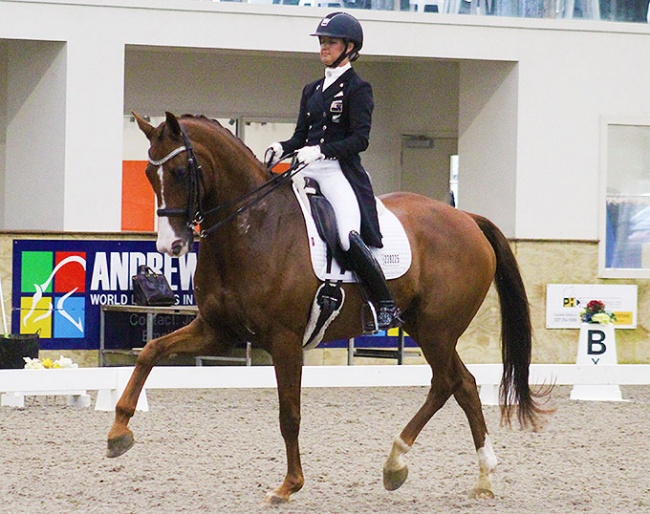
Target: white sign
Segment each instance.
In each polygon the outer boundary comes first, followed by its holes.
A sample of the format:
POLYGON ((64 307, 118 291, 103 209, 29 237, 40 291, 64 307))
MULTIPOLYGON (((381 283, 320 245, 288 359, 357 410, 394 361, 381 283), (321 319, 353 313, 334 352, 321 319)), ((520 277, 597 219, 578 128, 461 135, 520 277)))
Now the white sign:
MULTIPOLYGON (((617 352, 614 326, 610 324, 606 325, 586 323, 581 325, 576 363, 580 365, 593 365, 610 366, 617 365, 617 352)), ((616 384, 575 384, 571 390, 570 398, 574 400, 607 401, 622 401, 622 395, 620 386, 616 384)))
POLYGON ((598 300, 604 303, 606 311, 613 312, 616 316, 615 329, 635 329, 637 322, 637 285, 568 284, 548 284, 546 302, 546 328, 579 329, 581 324, 580 313, 591 300, 598 300))

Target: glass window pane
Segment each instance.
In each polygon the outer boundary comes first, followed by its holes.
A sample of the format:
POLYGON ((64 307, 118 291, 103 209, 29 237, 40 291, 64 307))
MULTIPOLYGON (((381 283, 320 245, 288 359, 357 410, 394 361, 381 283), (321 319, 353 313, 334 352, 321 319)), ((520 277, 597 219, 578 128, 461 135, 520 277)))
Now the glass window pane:
POLYGON ((650 269, 650 126, 634 125, 612 125, 607 127, 607 156, 605 262, 605 269, 650 269))
POLYGON ((264 158, 264 154, 269 145, 275 142, 284 141, 291 138, 295 129, 295 121, 273 120, 263 121, 246 119, 244 123, 242 138, 247 146, 251 149, 258 159, 262 161, 264 158))

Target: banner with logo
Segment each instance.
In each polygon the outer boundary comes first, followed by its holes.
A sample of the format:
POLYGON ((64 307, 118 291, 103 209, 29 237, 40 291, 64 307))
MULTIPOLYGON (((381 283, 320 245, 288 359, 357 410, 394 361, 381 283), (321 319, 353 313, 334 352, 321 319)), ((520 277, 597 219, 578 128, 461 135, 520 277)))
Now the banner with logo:
POLYGON ((546 328, 553 329, 579 329, 581 325, 581 312, 591 300, 597 300, 605 303, 605 310, 614 314, 618 320, 614 323, 616 329, 635 329, 637 325, 637 299, 638 293, 636 285, 607 284, 547 284, 546 307, 546 328))
POLYGON ((132 276, 136 274, 139 265, 148 265, 154 272, 164 274, 176 295, 178 305, 195 305, 193 277, 196 268, 198 243, 193 251, 179 258, 174 258, 157 252, 154 241, 59 240, 15 240, 13 251, 12 333, 30 334, 40 333, 40 349, 53 350, 65 349, 94 350, 99 349, 100 306, 111 304, 124 305, 133 304, 132 293, 132 276))

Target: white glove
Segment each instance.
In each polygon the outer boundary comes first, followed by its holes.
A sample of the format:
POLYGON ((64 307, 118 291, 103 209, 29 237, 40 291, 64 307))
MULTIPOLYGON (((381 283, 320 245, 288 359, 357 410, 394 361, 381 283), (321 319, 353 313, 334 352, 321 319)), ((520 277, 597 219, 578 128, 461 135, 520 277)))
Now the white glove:
POLYGON ((306 165, 310 164, 318 160, 326 158, 321 152, 320 146, 316 145, 317 146, 309 146, 301 148, 297 153, 296 156, 297 161, 301 164, 306 165))
POLYGON ((282 145, 278 142, 274 142, 267 148, 264 155, 265 163, 267 166, 272 167, 279 162, 284 152, 282 145))

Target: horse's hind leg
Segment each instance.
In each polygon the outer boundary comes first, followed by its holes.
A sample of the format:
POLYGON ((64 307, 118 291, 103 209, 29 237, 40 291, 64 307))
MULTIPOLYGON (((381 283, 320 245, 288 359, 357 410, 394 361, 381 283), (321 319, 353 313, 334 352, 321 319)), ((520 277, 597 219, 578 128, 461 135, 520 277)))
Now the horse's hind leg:
POLYGON ((149 373, 155 364, 162 359, 174 354, 188 354, 192 355, 207 354, 214 354, 217 347, 213 331, 199 317, 188 325, 174 332, 153 340, 146 344, 138 356, 134 370, 124 391, 116 406, 116 414, 114 423, 108 435, 107 457, 117 457, 127 452, 134 445, 134 437, 128 426, 129 421, 135 412, 137 402, 149 373))
POLYGON ((425 402, 415 415, 394 440, 390 454, 384 465, 383 472, 384 487, 388 490, 394 490, 400 487, 406 480, 408 473, 408 467, 405 461, 404 456, 411 448, 420 432, 431 418, 446 402, 453 393, 458 385, 458 380, 453 370, 453 356, 439 345, 435 347, 435 357, 432 353, 433 346, 425 346, 421 344, 422 350, 427 360, 431 365, 433 370, 433 376, 430 389, 425 402))
POLYGON ((408 470, 404 456, 410 449, 421 431, 434 414, 441 408, 452 394, 467 416, 479 461, 479 477, 477 486, 473 489, 471 496, 477 498, 493 498, 491 476, 498 464, 488 434, 475 379, 463 364, 455 350, 448 361, 441 360, 441 355, 437 353, 433 367, 434 374, 430 391, 424 404, 395 440, 388 458, 384 466, 384 487, 389 490, 394 490, 400 487, 407 478, 408 470))
POLYGON ((475 379, 461 361, 460 357, 456 355, 457 364, 456 368, 462 378, 460 386, 454 394, 456 400, 467 416, 478 457, 479 475, 477 486, 471 491, 470 496, 476 498, 494 498, 491 476, 496 469, 498 463, 488 433, 477 388, 475 379))

